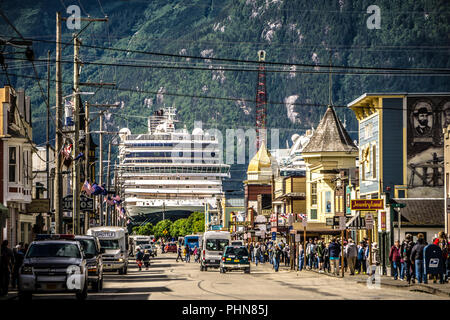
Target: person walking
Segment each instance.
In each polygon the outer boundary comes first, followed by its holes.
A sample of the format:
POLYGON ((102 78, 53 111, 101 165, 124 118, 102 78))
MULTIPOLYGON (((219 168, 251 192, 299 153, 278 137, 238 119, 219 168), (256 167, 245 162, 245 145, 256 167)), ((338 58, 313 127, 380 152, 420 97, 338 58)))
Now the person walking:
MULTIPOLYGON (((443 268, 442 267, 442 272, 443 273, 439 274, 440 280, 440 284, 443 284, 445 279, 444 275, 446 275, 447 263, 448 256, 449 246, 448 240, 446 234, 442 231, 438 233, 438 237, 434 240, 433 244, 439 246, 442 252, 441 261, 443 268)), ((433 275, 433 283, 437 283, 437 275, 433 275)))
POLYGON ((325 247, 324 250, 324 271, 328 272, 329 274, 331 271, 330 256, 329 251, 328 244, 327 246, 324 242, 325 247))
POLYGON ((146 269, 147 270, 148 270, 150 263, 150 255, 149 250, 146 249, 144 252, 142 260, 144 265, 146 269))
POLYGON ((401 248, 400 243, 397 239, 392 247, 391 247, 389 255, 389 260, 391 263, 393 270, 394 281, 395 280, 397 280, 401 271, 401 248))
POLYGON ((355 269, 358 251, 356 244, 354 243, 352 238, 348 238, 348 243, 345 249, 345 255, 347 259, 348 266, 350 270, 350 275, 354 275, 355 273, 355 269))
POLYGON ((298 246, 299 247, 298 254, 298 271, 301 271, 303 269, 304 265, 304 251, 302 242, 300 242, 298 246))
POLYGON ((249 251, 251 255, 251 261, 255 262, 254 257, 254 246, 252 242, 250 242, 249 247, 249 251))
POLYGON ((177 249, 177 255, 176 262, 178 262, 178 259, 181 259, 182 263, 184 261, 183 259, 181 246, 178 246, 177 249))
POLYGON ((15 289, 18 285, 19 271, 21 266, 22 266, 24 258, 23 246, 23 242, 20 242, 13 250, 14 260, 14 264, 12 274, 12 288, 15 289))
POLYGON ((361 241, 359 246, 358 247, 358 257, 357 255, 358 261, 358 269, 356 273, 358 274, 361 272, 363 272, 363 274, 366 274, 366 264, 365 245, 364 241, 361 241))
POLYGON ((323 268, 324 260, 324 252, 325 246, 323 240, 320 240, 316 250, 317 252, 317 256, 319 264, 319 273, 323 273, 324 272, 323 268))
POLYGON ((274 268, 275 272, 278 272, 279 268, 280 260, 280 258, 282 254, 282 250, 278 245, 275 247, 274 258, 274 268))
POLYGON ((193 252, 194 258, 194 262, 196 262, 197 264, 198 260, 198 255, 197 257, 198 253, 198 249, 197 246, 195 246, 193 252))
POLYGON ((190 261, 190 248, 189 246, 185 246, 185 262, 189 263, 190 261))
POLYGON ((411 254, 411 260, 415 267, 415 270, 416 278, 419 284, 423 281, 424 285, 428 283, 427 278, 427 274, 426 274, 424 266, 425 266, 424 261, 424 249, 427 244, 422 233, 419 233, 417 242, 413 248, 411 254))
POLYGON ((254 251, 255 263, 257 267, 260 260, 261 249, 259 243, 259 242, 255 245, 254 251))
POLYGON ((289 265, 289 246, 287 243, 283 249, 283 255, 284 265, 287 266, 289 265))
POLYGON ((337 277, 339 274, 339 264, 341 249, 339 245, 336 241, 336 237, 333 237, 330 243, 328 249, 329 247, 330 260, 333 267, 333 272, 337 277))
POLYGON ((14 254, 12 250, 8 246, 9 243, 8 240, 4 240, 1 245, 0 250, 0 296, 7 295, 8 293, 11 274, 13 270, 14 264, 14 254))
POLYGON ((406 273, 406 278, 408 282, 408 284, 415 283, 415 278, 414 265, 411 260, 411 254, 412 250, 415 245, 414 241, 413 243, 413 238, 411 234, 406 234, 405 240, 402 242, 401 249, 401 257, 403 261, 402 266, 401 274, 400 278, 403 279, 403 274, 404 276, 406 273))
POLYGON ((139 248, 138 250, 137 248, 136 258, 136 262, 138 266, 138 270, 141 271, 142 269, 142 262, 144 254, 142 251, 143 250, 139 248))

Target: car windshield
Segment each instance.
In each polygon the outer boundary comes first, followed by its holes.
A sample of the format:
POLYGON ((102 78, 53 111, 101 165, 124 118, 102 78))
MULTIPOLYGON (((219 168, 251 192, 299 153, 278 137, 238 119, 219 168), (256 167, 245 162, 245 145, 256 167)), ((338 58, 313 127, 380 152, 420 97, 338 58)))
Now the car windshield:
POLYGON ((206 242, 206 250, 211 251, 223 251, 225 247, 229 244, 229 241, 226 239, 207 239, 206 242))
POLYGON ((105 249, 119 249, 119 241, 117 240, 111 240, 104 239, 100 240, 101 247, 105 249))
POLYGON ((226 251, 226 255, 237 255, 235 256, 242 258, 240 257, 247 256, 248 258, 248 252, 246 248, 242 247, 235 248, 233 247, 228 247, 226 251))
POLYGON ((79 241, 81 244, 85 253, 85 254, 93 256, 97 255, 96 254, 96 248, 95 243, 93 239, 81 239, 83 240, 79 240, 79 241))
POLYGON ((29 247, 27 254, 27 258, 34 258, 55 257, 80 258, 81 258, 81 254, 78 246, 74 244, 66 243, 43 243, 41 244, 34 244, 29 247))

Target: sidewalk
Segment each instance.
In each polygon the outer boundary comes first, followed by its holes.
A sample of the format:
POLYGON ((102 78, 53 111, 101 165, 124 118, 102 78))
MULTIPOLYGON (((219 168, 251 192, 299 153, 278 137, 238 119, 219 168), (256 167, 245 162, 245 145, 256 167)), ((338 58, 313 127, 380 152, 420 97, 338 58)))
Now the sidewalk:
MULTIPOLYGON (((428 284, 419 284, 417 283, 409 285, 407 281, 395 280, 390 276, 382 275, 380 281, 380 285, 386 287, 393 287, 403 289, 409 291, 419 291, 446 297, 450 297, 450 283, 438 284, 440 283, 433 283, 433 280, 428 280, 428 284)), ((320 275, 342 279, 344 281, 350 281, 355 283, 360 284, 366 285, 369 278, 367 274, 360 274, 351 276, 350 273, 345 273, 344 277, 340 276, 336 277, 334 274, 325 272, 320 274, 319 271, 314 269, 310 270, 303 269, 301 272, 308 272, 315 273, 320 275)), ((275 273, 271 263, 267 262, 263 264, 259 263, 257 267, 254 263, 251 263, 252 268, 259 268, 270 269, 275 273)), ((290 266, 284 266, 284 263, 280 263, 279 272, 296 272, 296 270, 290 270, 290 266)))
POLYGON ((7 301, 15 299, 17 297, 17 293, 18 293, 17 289, 13 289, 9 288, 8 293, 8 294, 4 296, 0 296, 0 301, 7 301))

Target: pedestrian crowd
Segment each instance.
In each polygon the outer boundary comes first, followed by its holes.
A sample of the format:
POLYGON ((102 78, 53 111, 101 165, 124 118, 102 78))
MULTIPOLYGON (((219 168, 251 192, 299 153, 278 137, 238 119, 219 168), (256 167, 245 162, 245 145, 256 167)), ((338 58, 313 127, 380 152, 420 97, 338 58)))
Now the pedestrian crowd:
POLYGON ((389 260, 391 263, 394 280, 400 279, 402 281, 406 280, 409 284, 417 282, 420 283, 428 283, 429 276, 436 284, 438 279, 441 284, 448 282, 450 267, 448 254, 450 245, 447 235, 443 232, 439 232, 438 237, 433 240, 432 244, 440 248, 440 257, 437 258, 436 265, 441 267, 437 269, 437 274, 428 274, 427 272, 425 254, 424 256, 425 249, 428 245, 422 233, 418 233, 416 242, 413 241, 413 236, 408 233, 402 243, 397 240, 391 248, 389 255, 389 260))
POLYGON ((183 262, 189 263, 191 259, 191 255, 193 258, 195 263, 200 263, 200 250, 196 245, 192 248, 188 246, 182 246, 180 243, 177 247, 177 255, 176 262, 180 261, 179 260, 179 259, 183 262))
POLYGON ((1 245, 0 252, 0 296, 4 296, 8 294, 10 284, 14 290, 18 285, 18 280, 20 268, 24 260, 25 255, 28 248, 28 244, 21 242, 12 249, 9 246, 8 240, 4 240, 1 245))

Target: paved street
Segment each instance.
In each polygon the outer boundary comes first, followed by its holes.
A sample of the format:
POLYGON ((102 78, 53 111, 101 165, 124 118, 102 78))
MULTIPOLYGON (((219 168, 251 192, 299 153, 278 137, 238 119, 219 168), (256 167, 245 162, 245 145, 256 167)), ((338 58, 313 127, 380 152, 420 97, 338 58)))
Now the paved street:
MULTIPOLYGON (((89 292, 88 300, 148 300, 168 300, 185 299, 200 300, 216 299, 220 300, 261 299, 286 299, 290 300, 319 299, 369 299, 373 300, 388 299, 413 299, 426 300, 447 299, 444 297, 418 292, 412 292, 399 288, 383 287, 379 289, 370 289, 364 284, 357 284, 355 280, 335 278, 312 272, 292 272, 285 270, 275 273, 272 269, 270 264, 252 266, 251 274, 245 274, 237 271, 220 275, 218 270, 212 269, 205 272, 201 272, 197 263, 176 262, 176 254, 160 254, 151 261, 151 267, 147 270, 138 271, 133 259, 131 260, 128 275, 121 275, 106 272, 104 290, 100 293, 89 292)), ((33 300, 50 299, 75 299, 74 295, 60 294, 62 295, 35 295, 33 300)), ((11 298, 15 296, 13 291, 11 298)))

